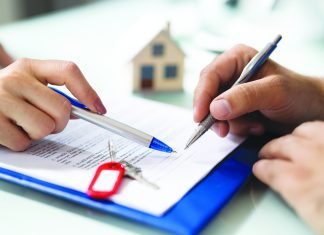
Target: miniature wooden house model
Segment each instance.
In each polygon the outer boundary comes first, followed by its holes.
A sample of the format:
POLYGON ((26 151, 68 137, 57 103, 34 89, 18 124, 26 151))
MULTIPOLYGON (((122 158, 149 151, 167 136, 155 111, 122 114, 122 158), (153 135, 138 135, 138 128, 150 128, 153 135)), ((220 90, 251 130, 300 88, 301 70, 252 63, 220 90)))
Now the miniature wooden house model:
POLYGON ((133 86, 133 91, 151 90, 152 91, 179 91, 183 90, 184 60, 185 55, 181 49, 170 36, 169 23, 166 28, 162 30, 150 40, 148 44, 137 53, 133 58, 131 62, 132 66, 133 86))

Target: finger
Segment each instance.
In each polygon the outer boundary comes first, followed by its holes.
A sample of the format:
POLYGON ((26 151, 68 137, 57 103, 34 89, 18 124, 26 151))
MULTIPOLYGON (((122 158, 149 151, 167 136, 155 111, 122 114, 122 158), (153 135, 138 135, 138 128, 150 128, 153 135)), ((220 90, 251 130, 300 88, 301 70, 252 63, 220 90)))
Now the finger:
POLYGON ((291 133, 292 130, 288 124, 284 124, 270 120, 262 115, 260 112, 254 112, 246 115, 240 116, 239 118, 233 119, 228 121, 229 125, 229 132, 233 134, 243 136, 250 135, 259 136, 263 135, 266 131, 266 130, 270 131, 274 133, 279 133, 284 134, 291 133))
POLYGON ((259 154, 261 158, 274 159, 282 159, 291 161, 303 158, 307 156, 308 156, 309 149, 311 149, 311 147, 308 142, 304 139, 293 135, 287 135, 273 140, 268 143, 261 149, 259 154))
POLYGON ((24 150, 30 145, 31 141, 27 134, 20 128, 15 125, 2 115, 0 115, 0 145, 2 145, 14 151, 22 151, 24 150))
POLYGON ((211 128, 211 130, 215 132, 218 136, 223 137, 225 137, 229 132, 229 125, 227 121, 218 121, 216 122, 215 122, 211 128))
POLYGON ((93 111, 103 114, 107 112, 99 97, 92 87, 89 84, 78 67, 74 63, 70 62, 53 60, 37 60, 23 59, 19 61, 22 65, 29 68, 31 73, 42 82, 46 85, 48 83, 58 85, 65 85, 71 92, 74 96, 87 106, 93 111))
POLYGON ((255 120, 253 120, 243 117, 237 119, 229 121, 230 122, 224 121, 217 121, 211 128, 215 133, 221 137, 226 137, 229 132, 236 135, 245 136, 250 134, 251 135, 259 136, 265 133, 265 129, 264 125, 259 121, 255 120))
POLYGON ((14 61, 12 57, 8 54, 2 45, 0 43, 0 67, 5 67, 12 63, 14 61))
POLYGON ((263 124, 259 120, 255 120, 244 117, 240 117, 240 118, 229 121, 230 131, 232 133, 236 135, 244 136, 248 135, 252 135, 259 136, 265 133, 265 128, 263 124))
POLYGON ((282 160, 272 160, 264 159, 266 160, 261 160, 254 164, 253 169, 254 174, 259 180, 268 185, 274 190, 278 192, 288 203, 298 211, 298 207, 295 205, 301 205, 301 194, 309 191, 309 187, 306 186, 305 182, 300 182, 308 177, 303 167, 299 167, 302 166, 291 162, 282 160))
POLYGON ((236 86, 216 97, 210 105, 210 111, 214 118, 221 120, 227 120, 234 119, 238 117, 258 110, 279 109, 283 104, 286 99, 287 94, 284 89, 282 76, 270 76, 259 80, 253 81, 243 84, 236 86), (276 92, 274 96, 274 91, 276 92))
POLYGON ((202 71, 200 75, 200 79, 197 86, 195 90, 193 106, 194 106, 194 120, 197 122, 201 121, 207 114, 209 105, 212 100, 219 92, 221 86, 229 83, 238 77, 239 73, 243 70, 244 67, 252 57, 256 54, 256 50, 247 46, 243 45, 237 45, 228 51, 224 53, 218 57, 202 71))
POLYGON ((3 80, 3 86, 8 92, 14 96, 22 99, 27 101, 35 107, 47 114, 55 121, 55 127, 53 133, 61 132, 67 124, 70 117, 71 109, 71 105, 69 101, 64 97, 58 94, 38 81, 31 77, 24 79, 13 77, 7 80, 3 80))
POLYGON ((292 163, 287 161, 275 159, 271 160, 267 159, 262 159, 264 160, 260 160, 253 165, 253 173, 259 180, 268 185, 276 191, 282 194, 284 194, 285 190, 291 185, 287 185, 290 179, 294 174, 293 175, 294 170, 293 165, 292 163))
POLYGON ((292 134, 298 136, 305 138, 320 139, 322 138, 322 136, 324 128, 324 122, 322 121, 313 121, 311 122, 306 122, 300 125, 293 130, 292 134))
POLYGON ((53 119, 46 114, 36 108, 30 104, 16 97, 10 95, 6 95, 2 94, 0 102, 0 113, 5 116, 9 119, 15 124, 23 129, 27 133, 30 138, 35 140, 40 139, 44 137, 53 132, 55 128, 55 123, 53 119))

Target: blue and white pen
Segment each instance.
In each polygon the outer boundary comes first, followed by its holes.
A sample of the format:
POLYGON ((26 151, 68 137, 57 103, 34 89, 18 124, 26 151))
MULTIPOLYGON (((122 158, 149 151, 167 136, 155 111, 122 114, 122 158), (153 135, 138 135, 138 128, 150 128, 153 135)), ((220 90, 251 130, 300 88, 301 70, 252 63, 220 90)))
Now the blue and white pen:
POLYGON ((156 150, 169 153, 176 152, 170 147, 161 141, 154 137, 141 131, 122 123, 110 118, 90 111, 89 108, 77 100, 67 95, 61 91, 55 88, 49 87, 54 91, 58 93, 68 99, 72 105, 71 114, 74 116, 89 122, 93 124, 103 128, 116 134, 126 138, 146 147, 156 150))

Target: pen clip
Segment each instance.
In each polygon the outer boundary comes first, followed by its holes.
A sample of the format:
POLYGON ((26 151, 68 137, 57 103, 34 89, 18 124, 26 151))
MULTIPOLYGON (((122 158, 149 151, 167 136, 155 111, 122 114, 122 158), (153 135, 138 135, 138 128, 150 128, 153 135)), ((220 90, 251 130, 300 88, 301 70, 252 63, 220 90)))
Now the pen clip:
POLYGON ((49 87, 51 86, 48 87, 57 93, 63 96, 67 99, 68 99, 71 104, 72 105, 86 110, 90 110, 87 106, 83 104, 79 101, 78 100, 73 98, 69 96, 63 92, 53 87, 49 87))

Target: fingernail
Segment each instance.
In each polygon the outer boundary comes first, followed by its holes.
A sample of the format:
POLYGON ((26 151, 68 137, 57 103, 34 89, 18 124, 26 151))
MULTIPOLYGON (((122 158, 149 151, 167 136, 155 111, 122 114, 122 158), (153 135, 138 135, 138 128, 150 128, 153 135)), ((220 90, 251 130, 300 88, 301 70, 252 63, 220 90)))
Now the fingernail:
POLYGON ((197 112, 197 108, 195 107, 194 106, 193 111, 194 120, 196 120, 197 112))
POLYGON ((216 118, 224 118, 230 114, 230 107, 229 102, 223 99, 219 99, 221 100, 216 100, 212 102, 211 107, 211 108, 213 111, 213 116, 214 114, 216 118))
POLYGON ((94 103, 94 105, 98 114, 105 114, 107 111, 105 107, 100 99, 101 98, 97 98, 94 103))
POLYGON ((216 134, 220 136, 220 129, 218 123, 217 122, 214 124, 213 125, 211 128, 216 134))

